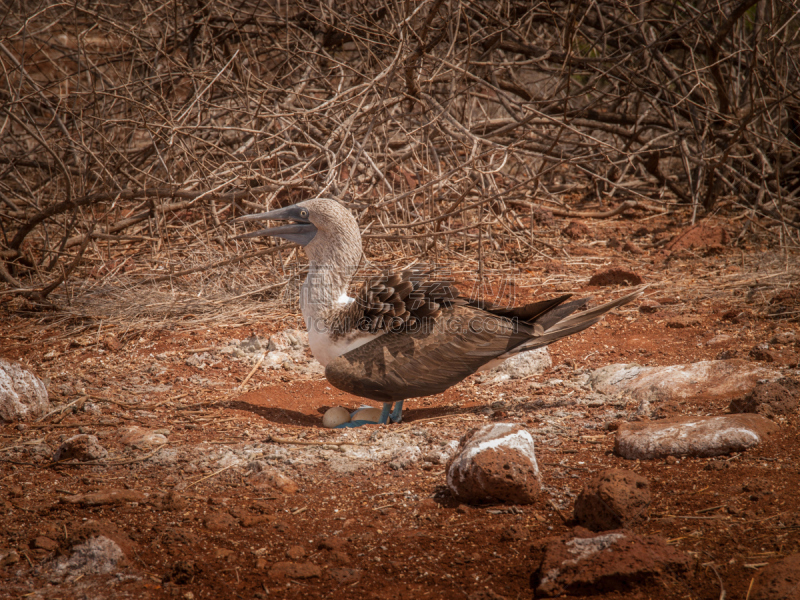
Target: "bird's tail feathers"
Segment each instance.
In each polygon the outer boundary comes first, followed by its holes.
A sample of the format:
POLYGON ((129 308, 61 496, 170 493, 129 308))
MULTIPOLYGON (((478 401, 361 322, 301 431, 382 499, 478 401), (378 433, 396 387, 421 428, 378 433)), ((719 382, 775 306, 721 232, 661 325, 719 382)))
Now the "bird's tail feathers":
POLYGON ((607 313, 615 308, 625 305, 641 295, 648 286, 644 286, 631 293, 615 300, 582 312, 570 314, 549 327, 540 335, 534 337, 514 349, 506 355, 511 356, 523 351, 544 347, 560 339, 584 330, 600 321, 607 313))
POLYGON ((534 321, 535 324, 541 326, 545 332, 576 311, 584 307, 589 299, 579 299, 562 304, 550 310, 534 321))

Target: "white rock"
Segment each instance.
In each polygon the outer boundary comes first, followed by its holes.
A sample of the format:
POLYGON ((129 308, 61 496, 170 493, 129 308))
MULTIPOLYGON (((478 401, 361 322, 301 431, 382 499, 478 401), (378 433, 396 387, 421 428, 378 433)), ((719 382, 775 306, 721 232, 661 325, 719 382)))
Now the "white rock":
POLYGON ((305 367, 307 374, 320 375, 324 376, 325 372, 325 367, 315 359, 311 358, 305 367))
POLYGON ((51 408, 46 388, 43 382, 29 371, 22 368, 19 364, 10 362, 0 358, 0 421, 29 420, 46 414, 51 408))
POLYGON ((388 465, 393 469, 398 470, 404 469, 418 461, 422 457, 422 452, 418 446, 415 445, 402 448, 393 454, 388 465))
POLYGON ((458 452, 447 467, 447 485, 456 497, 468 502, 498 501, 519 504, 528 504, 534 501, 540 489, 539 472, 534 450, 534 441, 530 433, 520 424, 498 423, 483 426, 467 433, 461 441, 458 452))
POLYGON ((781 331, 776 333, 769 341, 770 344, 787 345, 795 343, 797 340, 797 335, 794 331, 789 330, 785 331, 781 331))
POLYGON ((257 335, 254 335, 249 338, 240 342, 239 345, 240 350, 246 353, 253 354, 258 352, 262 350, 263 346, 257 335))
POLYGON ((155 455, 151 456, 148 460, 148 465, 167 466, 173 466, 179 461, 179 455, 176 449, 166 447, 168 448, 162 448, 157 451, 155 455))
POLYGON ((143 447, 163 445, 168 442, 166 436, 151 430, 144 429, 136 426, 132 426, 121 431, 120 442, 125 445, 142 448, 143 447))
POLYGON ((98 415, 102 414, 102 409, 97 403, 85 402, 83 406, 82 411, 87 414, 98 415))
POLYGON ((548 349, 545 347, 520 353, 509 358, 489 372, 489 376, 493 378, 493 382, 498 382, 510 379, 519 379, 543 373, 552 366, 552 360, 548 349))
POLYGON ((186 359, 185 362, 188 365, 199 369, 204 370, 206 366, 206 361, 213 362, 213 357, 206 352, 198 354, 193 354, 186 359))
POLYGON ((15 564, 20 561, 19 553, 16 551, 9 548, 0 548, 0 566, 4 567, 15 564))
POLYGON ((600 368, 591 373, 588 382, 598 392, 610 395, 624 393, 639 401, 666 401, 701 396, 707 399, 724 397, 728 398, 746 393, 752 389, 758 381, 763 379, 774 380, 781 376, 778 371, 764 368, 741 359, 708 361, 660 367, 644 367, 637 364, 615 364, 600 368))
POLYGON ((280 351, 269 351, 266 355, 262 364, 262 368, 265 370, 270 369, 274 370, 283 368, 284 363, 292 363, 292 358, 286 352, 280 351))
POLYGON ((350 474, 364 471, 364 467, 363 462, 356 460, 354 460, 350 457, 338 455, 330 458, 327 466, 333 472, 341 474, 350 474))
POLYGON ((227 468, 238 464, 242 462, 235 452, 230 451, 226 451, 216 462, 216 468, 227 468))
POLYGON ((59 577, 69 574, 71 578, 84 575, 105 574, 114 570, 118 562, 124 558, 124 554, 121 548, 112 540, 104 536, 99 536, 91 538, 82 544, 74 546, 68 557, 62 556, 56 559, 52 567, 54 574, 59 577))
POLYGON ((72 460, 76 460, 81 462, 100 460, 108 456, 108 452, 100 443, 95 435, 79 434, 69 438, 64 441, 54 454, 52 459, 54 462, 72 460))
POLYGON ((250 481, 258 488, 270 487, 281 491, 288 494, 293 494, 298 491, 299 487, 296 483, 277 469, 269 465, 264 461, 253 461, 247 466, 251 473, 250 481))
POLYGON ((720 334, 713 337, 706 342, 706 345, 712 347, 723 345, 733 341, 733 336, 725 334, 720 334))
POLYGON ((673 577, 687 571, 692 563, 688 556, 672 546, 668 545, 667 540, 659 537, 639 535, 625 530, 619 530, 590 537, 570 538, 548 538, 534 544, 532 551, 539 565, 531 578, 531 584, 535 589, 535 597, 561 597, 565 595, 584 597, 597 594, 618 593, 619 589, 628 590, 648 583, 663 573, 671 573, 673 577))
POLYGON ((434 464, 444 465, 455 455, 459 444, 457 440, 451 440, 440 448, 435 450, 431 450, 425 455, 424 460, 434 464))
POLYGON ((618 429, 615 440, 615 451, 621 456, 628 459, 650 459, 671 456, 691 456, 708 457, 742 451, 761 443, 766 436, 778 430, 778 426, 768 419, 759 415, 749 414, 737 414, 720 416, 680 417, 650 422, 634 422, 622 424, 618 429))
POLYGON ((307 332, 295 329, 287 329, 271 336, 268 345, 268 350, 273 351, 279 351, 289 353, 299 352, 304 352, 306 347, 308 347, 308 336, 307 332))

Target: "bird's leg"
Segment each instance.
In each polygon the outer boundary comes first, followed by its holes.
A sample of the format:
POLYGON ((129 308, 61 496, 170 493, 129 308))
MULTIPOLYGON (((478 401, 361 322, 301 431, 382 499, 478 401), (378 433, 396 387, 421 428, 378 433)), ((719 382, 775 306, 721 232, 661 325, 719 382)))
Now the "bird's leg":
POLYGON ((389 418, 390 418, 393 423, 400 423, 402 419, 402 410, 404 401, 400 399, 396 404, 389 418))
POLYGON ((390 412, 393 404, 392 402, 384 402, 382 408, 381 414, 378 421, 379 424, 388 424, 390 416, 390 412))

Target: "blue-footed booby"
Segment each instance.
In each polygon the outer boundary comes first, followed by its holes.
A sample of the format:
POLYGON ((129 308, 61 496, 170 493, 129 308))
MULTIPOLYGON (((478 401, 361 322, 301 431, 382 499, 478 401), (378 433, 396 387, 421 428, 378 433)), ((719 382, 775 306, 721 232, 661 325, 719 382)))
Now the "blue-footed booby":
MULTIPOLYGON (((592 326, 613 308, 626 304, 642 293, 642 288, 617 300, 576 313, 588 303, 586 299, 567 301, 571 294, 514 308, 498 308, 484 302, 460 296, 452 281, 438 281, 422 269, 407 269, 370 278, 350 297, 348 292, 362 259, 362 241, 357 221, 347 209, 331 198, 313 198, 288 207, 236 219, 286 221, 290 224, 260 230, 237 237, 276 236, 302 245, 309 259, 309 273, 301 288, 300 306, 309 334, 309 344, 314 357, 324 366, 327 380, 338 389, 384 403, 379 423, 401 422, 403 400, 440 393, 476 372, 493 367, 520 352, 540 348, 592 326)), ((354 421, 343 426, 359 426, 368 422, 354 421)))

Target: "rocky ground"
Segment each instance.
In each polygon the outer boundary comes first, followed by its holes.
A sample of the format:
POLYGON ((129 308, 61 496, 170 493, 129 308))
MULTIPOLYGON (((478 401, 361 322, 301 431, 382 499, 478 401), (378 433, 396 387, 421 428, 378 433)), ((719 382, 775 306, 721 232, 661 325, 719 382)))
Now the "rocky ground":
POLYGON ((551 596, 618 598, 797 598, 800 567, 800 458, 798 286, 795 259, 766 244, 733 245, 724 229, 661 228, 656 218, 647 225, 613 221, 559 227, 568 259, 529 265, 518 278, 518 300, 568 291, 610 300, 641 280, 651 285, 642 299, 611 314, 601 325, 550 347, 551 362, 475 376, 441 395, 408 403, 402 424, 345 431, 322 428, 322 413, 337 405, 354 411, 363 402, 329 386, 304 346, 303 335, 287 331, 298 324, 296 309, 248 328, 219 325, 190 331, 173 322, 133 337, 96 327, 82 331, 56 318, 0 308, 0 357, 36 374, 43 386, 6 366, 19 389, 33 397, 32 404, 3 403, 0 433, 0 588, 11 598, 457 598, 496 600, 551 596), (493 459, 462 467, 466 483, 447 472, 464 454, 467 431, 506 422, 522 427, 482 430, 496 436, 516 435, 526 443, 497 449, 493 459), (481 490, 470 477, 479 472, 510 483, 481 490))

